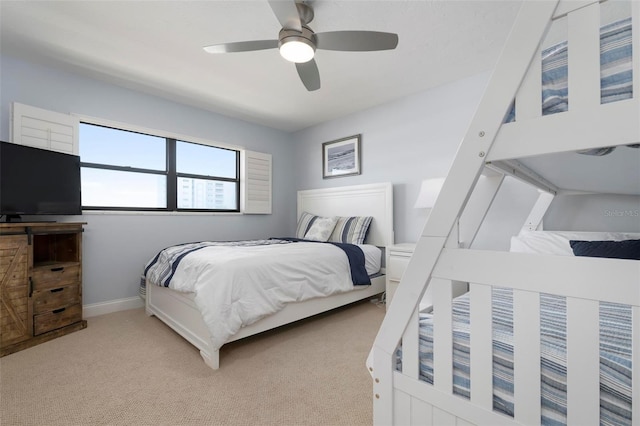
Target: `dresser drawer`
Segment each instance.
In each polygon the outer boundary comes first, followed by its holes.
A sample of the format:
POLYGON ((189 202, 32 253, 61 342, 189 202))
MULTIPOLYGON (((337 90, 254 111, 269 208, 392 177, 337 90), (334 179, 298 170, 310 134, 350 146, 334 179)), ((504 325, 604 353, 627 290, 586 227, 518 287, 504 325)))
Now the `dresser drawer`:
POLYGON ((400 280, 410 260, 410 257, 391 255, 388 259, 388 263, 386 271, 388 278, 394 280, 400 280))
POLYGON ((53 264, 49 266, 42 266, 34 267, 32 274, 33 288, 34 291, 44 289, 56 288, 67 285, 74 284, 79 284, 80 280, 80 265, 76 263, 66 263, 62 264, 53 264))
POLYGON ((40 314, 34 316, 34 335, 38 335, 56 329, 78 322, 82 320, 82 304, 78 303, 70 306, 62 307, 40 314))
POLYGON ((48 289, 35 291, 33 294, 33 304, 34 314, 38 314, 51 311, 58 308, 80 303, 80 288, 79 284, 74 284, 48 289))

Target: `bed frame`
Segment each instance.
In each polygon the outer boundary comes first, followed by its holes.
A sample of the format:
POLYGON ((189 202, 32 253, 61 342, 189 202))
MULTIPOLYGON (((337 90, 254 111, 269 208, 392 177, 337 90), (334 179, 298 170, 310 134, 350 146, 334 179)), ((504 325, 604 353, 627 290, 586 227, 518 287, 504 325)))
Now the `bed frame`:
POLYGON ((599 387, 598 308, 600 300, 631 305, 633 334, 632 413, 633 424, 640 424, 640 261, 515 253, 468 249, 505 175, 512 175, 541 189, 541 195, 525 224, 526 229, 537 229, 551 200, 562 189, 514 159, 541 154, 614 146, 637 144, 640 140, 640 2, 632 2, 633 48, 633 98, 600 105, 599 33, 601 4, 596 1, 524 1, 482 100, 458 151, 444 184, 380 329, 367 362, 373 381, 374 425, 401 425, 540 424, 540 345, 530 336, 540 336, 539 293, 555 294, 567 297, 567 423, 571 425, 597 425, 599 421, 599 387), (492 410, 491 286, 512 288, 514 295, 514 384, 515 414, 513 418, 492 410), (553 20, 566 16, 568 21, 569 63, 569 111, 552 115, 541 116, 540 45, 553 20), (452 285, 457 282, 469 283, 471 303, 471 397, 467 400, 452 393, 452 285), (433 293, 434 325, 434 385, 419 380, 418 311, 421 298, 428 286, 433 293), (516 122, 502 124, 515 96, 516 102, 516 122), (395 353, 400 343, 402 347, 402 371, 397 371, 395 353), (479 180, 488 167, 496 171, 479 180))
MULTIPOLYGON (((393 209, 392 184, 382 183, 334 188, 298 191, 297 200, 298 218, 304 211, 323 216, 372 216, 373 220, 365 243, 383 247, 393 244, 393 209)), ((148 315, 154 315, 199 349, 202 357, 207 365, 213 369, 219 369, 219 350, 212 349, 208 330, 194 301, 191 294, 177 292, 164 287, 151 285, 146 288, 146 311, 148 315)), ((253 335, 361 300, 369 298, 385 291, 385 276, 381 275, 372 279, 372 284, 367 287, 322 298, 316 298, 301 302, 288 304, 284 309, 243 328, 226 343, 253 335)))

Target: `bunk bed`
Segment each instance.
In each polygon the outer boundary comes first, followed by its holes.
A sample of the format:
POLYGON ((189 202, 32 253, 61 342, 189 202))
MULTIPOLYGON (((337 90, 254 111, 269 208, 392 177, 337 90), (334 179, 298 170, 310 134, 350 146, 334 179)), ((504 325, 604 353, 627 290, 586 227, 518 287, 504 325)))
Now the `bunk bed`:
POLYGON ((640 216, 640 31, 640 2, 557 1, 524 1, 484 95, 458 151, 378 333, 366 365, 373 379, 374 424, 381 425, 515 425, 519 424, 620 425, 640 424, 640 229, 638 221, 629 233, 574 233, 542 231, 542 220, 555 196, 568 194, 611 193, 634 200, 633 208, 609 213, 633 218, 640 216), (519 234, 512 238, 510 251, 477 250, 471 245, 506 175, 538 187, 540 194, 519 234), (545 85, 545 70, 563 68, 565 82, 545 85), (565 27, 566 42, 549 44, 558 25, 565 27), (469 292, 454 298, 451 288, 464 282, 469 292), (607 17, 621 6, 629 15, 612 20, 607 17), (433 305, 426 310, 421 302, 427 292, 433 305), (551 51, 559 52, 564 58, 548 57, 551 51))
MULTIPOLYGON (((385 289, 384 269, 380 269, 382 248, 393 243, 393 193, 391 183, 370 184, 298 191, 297 202, 299 225, 295 236, 275 236, 271 239, 236 242, 207 242, 182 244, 165 249, 147 263, 141 286, 145 297, 147 314, 158 318, 196 347, 206 364, 213 369, 218 369, 220 364, 220 348, 225 344, 383 293, 385 289), (346 257, 337 246, 356 247, 352 244, 336 244, 296 241, 305 235, 309 217, 371 218, 362 247, 365 264, 377 264, 375 272, 365 265, 369 274, 370 285, 358 285, 354 275, 349 273, 346 257), (368 261, 368 253, 379 255, 377 260, 368 261), (329 280, 338 282, 337 289, 329 280)), ((353 227, 338 222, 335 227, 347 235, 353 227)))

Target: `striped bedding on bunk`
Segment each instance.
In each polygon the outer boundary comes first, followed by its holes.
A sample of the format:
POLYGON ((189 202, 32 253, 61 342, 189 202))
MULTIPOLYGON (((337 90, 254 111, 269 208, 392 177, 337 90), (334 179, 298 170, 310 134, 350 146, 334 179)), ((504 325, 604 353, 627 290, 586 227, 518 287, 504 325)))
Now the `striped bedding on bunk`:
MULTIPOLYGON (((631 17, 603 26, 601 30, 600 40, 601 82, 601 104, 632 98, 632 38, 631 17)), ((569 110, 570 96, 568 92, 568 57, 571 49, 569 44, 565 41, 542 50, 542 115, 549 115, 569 110)), ((504 122, 515 122, 515 108, 512 107, 504 122)))
MULTIPOLYGON (((631 307, 623 305, 600 302, 600 425, 631 425, 631 307)), ((541 425, 563 425, 567 422, 566 411, 566 298, 552 295, 540 294, 541 316, 541 381, 542 411, 541 425)), ((492 293, 493 339, 493 366, 494 410, 513 416, 514 411, 513 384, 513 298, 511 289, 494 288, 492 293)), ((470 398, 469 294, 467 293, 453 300, 453 331, 454 393, 466 398, 470 398)), ((420 317, 420 379, 433 384, 433 324, 432 315, 422 313, 420 317)), ((398 370, 402 367, 398 356, 398 370)))

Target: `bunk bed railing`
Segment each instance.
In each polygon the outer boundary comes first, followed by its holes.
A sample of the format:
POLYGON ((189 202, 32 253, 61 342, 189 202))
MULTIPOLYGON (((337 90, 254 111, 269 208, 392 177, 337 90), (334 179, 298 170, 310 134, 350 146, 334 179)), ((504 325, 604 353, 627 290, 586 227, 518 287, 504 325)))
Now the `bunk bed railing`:
MULTIPOLYGON (((454 404, 461 397, 453 395, 452 282, 459 281, 470 282, 470 400, 477 412, 470 418, 483 419, 492 424, 539 424, 541 417, 541 402, 540 294, 551 294, 566 297, 567 313, 567 370, 567 424, 598 424, 600 416, 600 364, 599 307, 601 302, 615 303, 633 307, 633 350, 637 352, 640 336, 640 286, 629 286, 640 278, 640 262, 630 260, 534 255, 530 254, 444 248, 431 277, 433 309, 433 382, 429 402, 438 401, 437 406, 461 418, 469 417, 470 405, 454 404), (514 418, 493 411, 492 287, 513 290, 513 378, 514 418)), ((418 314, 416 310, 402 338, 402 372, 395 373, 394 380, 398 389, 406 388, 408 394, 419 378, 418 337, 418 314)), ((414 399, 395 394, 394 420, 396 424, 412 424, 406 416, 415 415, 421 404, 414 399)), ((434 416, 430 411, 418 424, 434 416)), ((633 369, 637 381, 638 367, 633 369)))
POLYGON ((599 148, 612 142, 616 145, 634 144, 640 142, 640 126, 637 118, 640 114, 640 33, 637 29, 640 21, 640 2, 632 2, 631 15, 634 28, 631 39, 632 49, 631 63, 632 81, 631 86, 632 98, 601 104, 600 1, 566 1, 560 3, 553 18, 566 17, 568 32, 567 78, 568 86, 568 111, 549 115, 542 115, 542 44, 538 46, 536 53, 515 97, 515 121, 503 124, 486 161, 492 162, 556 152, 599 148))

